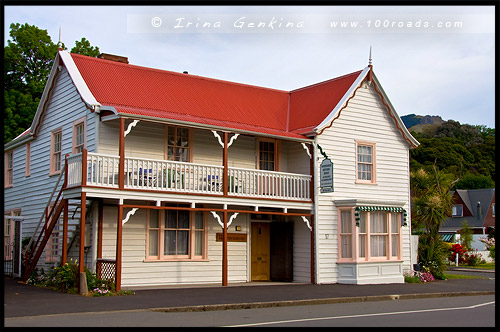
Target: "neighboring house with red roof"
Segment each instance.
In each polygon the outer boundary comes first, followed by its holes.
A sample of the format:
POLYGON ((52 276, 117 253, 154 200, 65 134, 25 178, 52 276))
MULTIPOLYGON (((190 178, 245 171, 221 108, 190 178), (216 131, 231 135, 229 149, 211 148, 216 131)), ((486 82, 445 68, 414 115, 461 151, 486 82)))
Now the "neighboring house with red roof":
POLYGON ((250 282, 260 280, 323 283, 403 283, 403 271, 411 269, 409 170, 409 150, 419 144, 409 133, 387 97, 370 65, 362 70, 293 91, 283 91, 131 65, 126 58, 103 54, 98 59, 59 50, 30 130, 5 145, 6 162, 5 215, 15 212, 23 217, 23 237, 32 236, 34 249, 25 266, 28 272, 36 266, 53 265, 73 257, 103 278, 114 277, 118 288, 158 287, 167 285, 250 282))

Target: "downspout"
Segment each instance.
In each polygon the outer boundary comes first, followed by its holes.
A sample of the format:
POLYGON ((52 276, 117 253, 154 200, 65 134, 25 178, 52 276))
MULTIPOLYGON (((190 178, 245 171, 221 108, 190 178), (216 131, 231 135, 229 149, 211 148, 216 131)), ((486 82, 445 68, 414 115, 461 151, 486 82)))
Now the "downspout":
POLYGON ((317 140, 318 136, 317 135, 314 137, 313 150, 313 159, 314 175, 313 179, 314 193, 314 201, 313 205, 314 215, 314 225, 313 229, 314 233, 314 262, 315 260, 314 268, 315 280, 316 284, 320 284, 321 282, 318 271, 319 262, 318 257, 319 257, 318 248, 318 219, 319 221, 318 214, 318 205, 319 199, 317 182, 319 177, 317 163, 318 158, 317 153, 317 140))

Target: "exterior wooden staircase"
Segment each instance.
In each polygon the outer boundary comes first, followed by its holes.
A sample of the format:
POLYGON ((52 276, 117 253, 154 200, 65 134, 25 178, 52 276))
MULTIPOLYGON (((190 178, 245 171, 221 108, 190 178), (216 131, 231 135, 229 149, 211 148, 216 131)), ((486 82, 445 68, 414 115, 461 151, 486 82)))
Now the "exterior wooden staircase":
MULTIPOLYGON (((25 283, 37 267, 47 269, 53 268, 61 263, 63 259, 67 259, 69 251, 74 243, 79 244, 75 240, 79 235, 79 226, 81 218, 80 200, 66 200, 62 199, 62 192, 66 186, 61 181, 64 177, 64 170, 62 170, 52 193, 46 206, 45 211, 41 217, 33 235, 31 237, 30 241, 23 251, 24 260, 23 262, 24 270, 22 274, 22 279, 25 283), (68 219, 65 227, 64 222, 64 213, 65 204, 68 204, 68 219), (54 202, 52 199, 57 191, 57 197, 54 202), (66 228, 66 237, 64 230, 66 228)), ((87 204, 87 215, 91 210, 87 204)))

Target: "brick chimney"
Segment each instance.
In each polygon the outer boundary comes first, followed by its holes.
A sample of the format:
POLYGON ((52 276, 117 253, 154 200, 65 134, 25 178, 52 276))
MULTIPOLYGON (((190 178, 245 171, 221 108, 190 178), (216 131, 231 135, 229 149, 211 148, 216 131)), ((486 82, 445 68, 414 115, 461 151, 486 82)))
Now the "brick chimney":
POLYGON ((128 64, 128 58, 126 57, 110 54, 105 53, 101 53, 98 57, 98 58, 113 61, 128 64))

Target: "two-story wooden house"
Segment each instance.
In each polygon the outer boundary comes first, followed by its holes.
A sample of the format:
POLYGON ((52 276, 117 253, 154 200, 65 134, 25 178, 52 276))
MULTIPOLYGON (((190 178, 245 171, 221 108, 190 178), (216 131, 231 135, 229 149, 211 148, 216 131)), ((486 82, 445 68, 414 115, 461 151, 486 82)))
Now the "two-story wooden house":
POLYGON ((28 273, 36 266, 65 262, 72 257, 78 260, 82 273, 84 264, 101 276, 116 278, 117 288, 161 287, 166 285, 251 282, 260 280, 323 283, 404 283, 403 271, 410 268, 410 229, 409 150, 419 144, 409 133, 388 99, 370 65, 359 71, 293 91, 283 91, 131 65, 126 58, 103 54, 97 59, 60 50, 57 55, 35 117, 29 130, 5 145, 5 215, 23 217, 23 237, 32 237, 26 265, 28 273))

